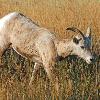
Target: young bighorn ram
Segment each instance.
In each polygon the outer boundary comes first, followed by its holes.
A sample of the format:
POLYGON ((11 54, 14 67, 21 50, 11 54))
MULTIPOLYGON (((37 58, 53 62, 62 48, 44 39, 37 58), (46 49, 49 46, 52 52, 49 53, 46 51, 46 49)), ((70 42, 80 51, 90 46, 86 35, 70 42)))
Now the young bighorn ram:
POLYGON ((48 30, 39 26, 36 24, 31 20, 22 14, 17 12, 14 12, 7 15, 0 19, 0 57, 2 57, 3 52, 10 46, 19 54, 35 62, 34 68, 31 79, 30 83, 31 83, 36 72, 39 68, 42 65, 47 73, 47 74, 49 78, 54 84, 56 90, 58 91, 58 79, 56 75, 54 74, 53 67, 58 59, 59 61, 59 57, 65 57, 69 55, 69 54, 73 54, 77 55, 85 60, 86 60, 87 63, 91 63, 93 59, 90 49, 91 45, 91 41, 90 28, 87 29, 87 34, 85 35, 78 29, 74 27, 68 28, 67 29, 81 34, 81 38, 77 36, 70 40, 65 39, 61 41, 57 39, 55 35, 53 34, 48 30))

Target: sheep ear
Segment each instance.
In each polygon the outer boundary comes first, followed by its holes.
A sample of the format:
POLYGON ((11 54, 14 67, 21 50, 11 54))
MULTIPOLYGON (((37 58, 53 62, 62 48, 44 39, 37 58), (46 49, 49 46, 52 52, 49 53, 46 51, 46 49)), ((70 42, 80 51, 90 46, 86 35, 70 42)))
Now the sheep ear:
POLYGON ((86 37, 91 37, 91 28, 89 27, 87 28, 86 37))

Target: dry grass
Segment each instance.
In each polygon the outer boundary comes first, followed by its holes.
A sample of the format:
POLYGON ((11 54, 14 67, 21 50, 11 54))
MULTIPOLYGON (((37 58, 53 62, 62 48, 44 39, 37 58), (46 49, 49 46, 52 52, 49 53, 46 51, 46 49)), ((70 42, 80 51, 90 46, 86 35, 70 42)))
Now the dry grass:
MULTIPOLYGON (((99 100, 100 90, 100 75, 100 43, 100 12, 100 1, 98 0, 82 0, 84 1, 78 0, 21 0, 23 1, 17 0, 0 0, 0 16, 2 17, 8 13, 10 12, 17 11, 21 12, 30 18, 41 26, 47 28, 51 31, 56 33, 55 34, 60 38, 66 38, 71 37, 75 34, 73 33, 65 32, 65 29, 70 26, 74 26, 80 28, 84 33, 88 26, 91 26, 92 30, 93 42, 93 50, 95 53, 96 57, 96 61, 95 63, 91 65, 87 65, 82 59, 73 58, 72 56, 67 58, 65 61, 60 62, 59 61, 55 67, 59 73, 60 83, 60 94, 58 99, 56 98, 58 100, 99 100)), ((33 67, 34 63, 31 62, 21 57, 17 54, 16 54, 12 49, 7 51, 3 57, 2 61, 4 62, 4 68, 0 68, 0 100, 55 100, 55 95, 54 95, 52 86, 47 77, 46 74, 42 68, 41 69, 31 87, 28 86, 28 85, 33 67)))

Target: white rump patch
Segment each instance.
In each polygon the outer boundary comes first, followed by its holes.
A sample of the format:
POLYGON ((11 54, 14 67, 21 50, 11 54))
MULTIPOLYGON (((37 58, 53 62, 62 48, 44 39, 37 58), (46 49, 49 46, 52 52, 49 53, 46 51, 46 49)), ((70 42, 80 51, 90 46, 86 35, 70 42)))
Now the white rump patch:
POLYGON ((6 22, 7 22, 13 18, 15 16, 19 14, 16 12, 12 12, 14 13, 11 13, 7 15, 0 19, 0 29, 4 27, 6 22))

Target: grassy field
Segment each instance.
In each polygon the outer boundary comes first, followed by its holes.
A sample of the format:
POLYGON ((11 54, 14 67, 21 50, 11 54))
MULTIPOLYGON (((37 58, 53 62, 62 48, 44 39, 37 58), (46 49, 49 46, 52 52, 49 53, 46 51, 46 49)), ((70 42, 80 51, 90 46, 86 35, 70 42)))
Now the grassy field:
POLYGON ((64 60, 60 62, 57 63, 55 67, 58 73, 60 84, 60 94, 58 98, 56 98, 52 85, 47 76, 43 68, 41 68, 36 77, 36 78, 30 88, 28 84, 31 76, 32 70, 34 67, 34 63, 24 58, 23 58, 14 51, 12 49, 8 49, 5 53, 2 58, 2 62, 4 63, 4 67, 0 69, 0 100, 100 100, 100 0, 0 0, 0 17, 2 17, 7 14, 14 11, 18 11, 22 13, 30 18, 35 22, 41 26, 46 28, 55 33, 58 38, 71 38, 76 33, 70 33, 65 31, 66 28, 70 26, 74 26, 80 29, 85 33, 86 30, 89 25, 92 29, 93 43, 93 51, 95 55, 95 63, 88 65, 81 59, 77 57, 69 56, 64 60))

